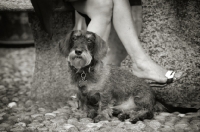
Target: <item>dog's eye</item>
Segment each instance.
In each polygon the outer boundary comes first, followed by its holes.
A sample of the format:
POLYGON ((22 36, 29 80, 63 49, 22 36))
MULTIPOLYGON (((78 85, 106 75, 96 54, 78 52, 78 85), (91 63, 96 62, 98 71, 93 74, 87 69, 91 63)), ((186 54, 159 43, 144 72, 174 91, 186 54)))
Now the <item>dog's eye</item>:
POLYGON ((92 43, 92 40, 91 39, 87 39, 88 44, 89 43, 92 43))
POLYGON ((92 42, 92 40, 89 40, 91 41, 87 43, 88 48, 91 52, 93 50, 94 46, 92 42))

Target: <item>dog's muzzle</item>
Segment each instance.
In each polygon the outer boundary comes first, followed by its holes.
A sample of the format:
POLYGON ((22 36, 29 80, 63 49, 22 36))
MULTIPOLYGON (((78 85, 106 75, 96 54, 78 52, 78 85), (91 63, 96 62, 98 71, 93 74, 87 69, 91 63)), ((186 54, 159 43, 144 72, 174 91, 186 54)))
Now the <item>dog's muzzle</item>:
POLYGON ((80 69, 90 64, 92 59, 92 57, 90 53, 85 51, 77 50, 73 50, 69 53, 68 60, 70 63, 70 65, 75 67, 76 69, 80 69))

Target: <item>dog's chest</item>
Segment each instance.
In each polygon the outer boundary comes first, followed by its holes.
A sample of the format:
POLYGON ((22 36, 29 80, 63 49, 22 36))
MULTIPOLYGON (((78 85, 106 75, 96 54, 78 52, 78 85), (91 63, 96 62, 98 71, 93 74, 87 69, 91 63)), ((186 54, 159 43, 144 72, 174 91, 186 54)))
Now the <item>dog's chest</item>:
POLYGON ((82 80, 78 81, 78 86, 79 88, 86 87, 88 83, 88 81, 86 80, 82 80))

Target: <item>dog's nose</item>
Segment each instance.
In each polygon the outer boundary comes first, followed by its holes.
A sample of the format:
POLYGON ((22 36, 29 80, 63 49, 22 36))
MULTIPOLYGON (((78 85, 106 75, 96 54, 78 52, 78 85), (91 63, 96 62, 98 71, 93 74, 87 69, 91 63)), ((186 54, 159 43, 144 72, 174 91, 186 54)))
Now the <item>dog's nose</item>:
POLYGON ((75 50, 75 54, 80 55, 82 54, 82 51, 80 50, 75 50))

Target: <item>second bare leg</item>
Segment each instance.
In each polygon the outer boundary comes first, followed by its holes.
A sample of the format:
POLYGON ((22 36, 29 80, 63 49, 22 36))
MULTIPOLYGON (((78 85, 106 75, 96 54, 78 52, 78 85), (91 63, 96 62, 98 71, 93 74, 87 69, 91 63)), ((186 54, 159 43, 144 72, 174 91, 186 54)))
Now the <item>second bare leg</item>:
MULTIPOLYGON (((105 63, 113 65, 120 66, 122 61, 125 59, 128 54, 127 53, 126 48, 125 50, 124 46, 118 36, 113 26, 113 23, 111 27, 111 31, 108 41, 108 45, 109 43, 110 50, 107 55, 107 56, 104 60, 105 63)), ((137 35, 139 36, 140 32, 141 34, 142 26, 142 6, 140 5, 136 5, 138 6, 133 6, 131 7, 131 11, 132 17, 136 26, 134 27, 136 27, 137 35)))
MULTIPOLYGON (((113 24, 116 31, 126 50, 130 56, 133 62, 133 74, 141 78, 149 79, 152 80, 163 83, 167 81, 167 79, 165 75, 167 71, 166 69, 160 66, 153 61, 148 54, 146 54, 142 46, 141 45, 139 40, 137 36, 137 33, 134 22, 131 15, 131 9, 128 0, 113 0, 113 5, 114 3, 113 10, 113 24)), ((182 75, 180 74, 177 76, 179 77, 182 75)))
POLYGON ((72 4, 77 11, 87 15, 91 20, 87 28, 87 31, 90 31, 95 33, 100 36, 103 40, 107 41, 108 37, 110 33, 111 23, 112 12, 113 8, 113 4, 112 0, 86 0, 88 1, 83 1, 73 2, 72 4))

